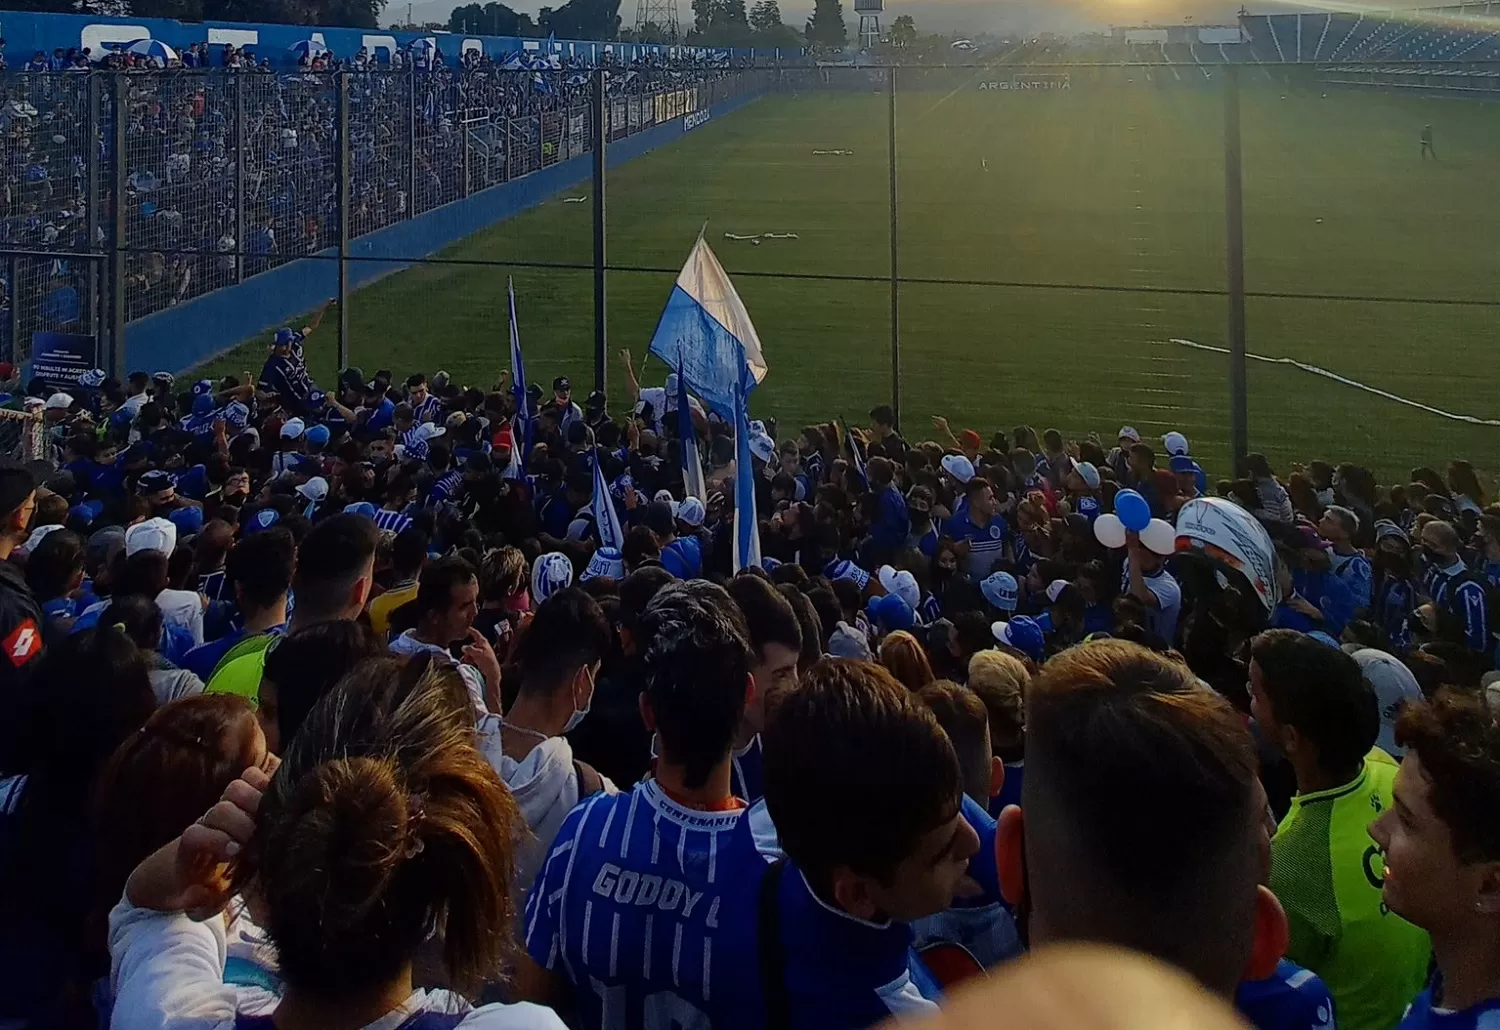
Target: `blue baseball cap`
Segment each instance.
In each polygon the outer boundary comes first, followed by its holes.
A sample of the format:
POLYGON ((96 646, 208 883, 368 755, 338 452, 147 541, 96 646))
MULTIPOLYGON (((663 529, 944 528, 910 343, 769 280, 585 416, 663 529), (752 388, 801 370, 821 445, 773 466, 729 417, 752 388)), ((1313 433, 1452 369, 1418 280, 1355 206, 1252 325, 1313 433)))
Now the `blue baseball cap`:
POLYGON ((200 394, 194 398, 192 411, 194 416, 200 416, 208 414, 214 410, 215 406, 213 397, 205 394, 200 394))
POLYGON ((203 396, 213 394, 213 384, 211 380, 207 379, 200 379, 193 384, 192 393, 196 396, 203 396))
POLYGON ((275 508, 265 507, 253 512, 244 520, 243 533, 247 535, 274 527, 282 520, 279 513, 275 508))
POLYGON ((310 407, 317 408, 323 407, 326 403, 326 392, 319 390, 313 390, 308 394, 307 403, 310 407))
POLYGON ((249 424, 250 414, 248 406, 239 401, 233 401, 224 408, 224 418, 229 427, 237 432, 246 428, 249 424))
POLYGON ((849 560, 840 559, 830 562, 823 572, 831 580, 847 579, 856 584, 860 590, 864 590, 868 583, 871 574, 849 560))
POLYGON ((312 446, 325 446, 331 438, 331 433, 327 426, 319 424, 309 427, 305 433, 305 441, 312 446))
POLYGON ((70 516, 81 520, 86 524, 90 524, 102 515, 105 505, 102 500, 94 499, 82 502, 70 508, 70 516))
POLYGON ((344 514, 352 514, 364 516, 373 520, 376 516, 378 510, 373 503, 366 501, 349 503, 344 509, 344 514))
POLYGON ((274 339, 274 346, 281 346, 289 345, 294 341, 295 335, 294 331, 288 327, 283 327, 276 332, 274 339))
POLYGON ((1198 469, 1193 459, 1185 454, 1173 454, 1169 460, 1169 467, 1171 472, 1179 474, 1194 474, 1198 469))
POLYGON ((202 530, 204 523, 204 512, 201 507, 191 506, 177 508, 169 514, 170 521, 177 527, 179 538, 196 534, 202 530))
POLYGON ((991 624, 992 633, 998 642, 1018 650, 1039 661, 1045 656, 1045 636, 1041 627, 1036 620, 1028 616, 1020 615, 1008 621, 998 621, 991 624))
POLYGON ((880 597, 872 599, 867 608, 867 612, 872 619, 886 631, 911 630, 915 624, 915 615, 912 609, 898 594, 887 594, 880 597))

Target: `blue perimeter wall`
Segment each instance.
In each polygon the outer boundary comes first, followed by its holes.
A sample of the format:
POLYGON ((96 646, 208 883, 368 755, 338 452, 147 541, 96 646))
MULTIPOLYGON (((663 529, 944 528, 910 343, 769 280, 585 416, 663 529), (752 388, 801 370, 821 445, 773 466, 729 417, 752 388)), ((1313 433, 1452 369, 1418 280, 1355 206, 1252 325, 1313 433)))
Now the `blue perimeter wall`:
MULTIPOLYGON (((273 327, 281 326, 338 294, 338 251, 332 249, 289 263, 169 309, 142 318, 127 325, 120 372, 134 370, 184 372, 273 327)), ((592 154, 585 154, 350 241, 350 256, 361 259, 348 263, 350 290, 402 269, 466 237, 538 205, 549 198, 592 177, 592 154)), ((718 118, 760 97, 750 93, 653 127, 607 146, 607 163, 611 168, 673 141, 714 118, 718 118)))

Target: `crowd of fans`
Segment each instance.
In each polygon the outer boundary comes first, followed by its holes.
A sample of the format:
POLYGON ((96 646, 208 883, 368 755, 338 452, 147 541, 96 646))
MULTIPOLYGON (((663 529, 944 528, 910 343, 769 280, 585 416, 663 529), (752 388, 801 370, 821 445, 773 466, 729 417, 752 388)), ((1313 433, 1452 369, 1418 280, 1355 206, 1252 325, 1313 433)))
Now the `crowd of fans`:
POLYGON ((1489 1027, 1500 1010, 1500 692, 1494 683, 1500 516, 1466 462, 1382 488, 1364 467, 1313 462, 1282 477, 1256 454, 1230 479, 1211 482, 1181 433, 1067 441, 1057 430, 981 434, 934 419, 933 440, 908 443, 884 406, 863 426, 750 424, 761 565, 735 569, 732 430, 673 381, 646 387, 624 352, 628 403, 554 380, 551 392, 347 367, 326 392, 308 376, 301 347, 317 320, 279 333, 260 374, 182 384, 163 373, 25 386, 43 416, 54 460, 0 465, 0 1025, 10 1026, 501 1027, 860 1027, 928 1012, 965 980, 986 995, 949 1011, 954 1025, 989 1025, 1035 990, 1053 993, 1028 1025, 1164 1025, 1143 999, 1171 996, 1209 1027, 1231 1006, 1261 1030, 1489 1027), (1117 956, 1078 959, 1076 991, 1045 955, 1071 941, 1117 946, 1177 968, 1196 988, 1117 956), (703 457, 703 495, 685 492, 683 432, 703 457), (1217 519, 1217 548, 1197 543, 1217 519))
MULTIPOLYGON (((6 142, 0 201, 0 246, 42 252, 40 259, 0 263, 0 299, 40 298, 17 313, 20 333, 13 341, 11 311, 0 311, 0 355, 15 360, 15 345, 36 330, 67 331, 87 320, 91 265, 88 261, 46 258, 45 252, 102 253, 110 246, 116 161, 125 161, 126 316, 133 321, 284 263, 335 246, 339 238, 337 78, 329 73, 347 68, 370 73, 350 76, 350 237, 358 237, 588 150, 591 79, 582 58, 556 58, 518 69, 476 53, 446 63, 441 53, 383 64, 366 59, 312 58, 304 67, 273 69, 238 48, 205 45, 183 52, 188 69, 110 75, 95 97, 88 68, 136 67, 133 55, 112 54, 97 66, 85 50, 37 56, 17 74, 0 74, 0 135, 6 142), (115 154, 116 100, 126 124, 124 154, 115 154), (239 68, 265 74, 229 74, 239 68)), ((700 90, 704 104, 731 94, 738 70, 716 59, 688 57, 611 63, 607 86, 614 137, 648 128, 663 117, 653 98, 678 91, 700 90)))

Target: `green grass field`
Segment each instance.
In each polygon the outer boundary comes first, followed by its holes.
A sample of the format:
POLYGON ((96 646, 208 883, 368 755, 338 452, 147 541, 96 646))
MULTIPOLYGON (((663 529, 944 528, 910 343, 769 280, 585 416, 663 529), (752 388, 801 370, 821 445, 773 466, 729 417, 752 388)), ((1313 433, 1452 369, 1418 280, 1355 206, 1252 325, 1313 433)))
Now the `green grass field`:
MULTIPOLYGON (((1223 347, 1228 303, 1222 296, 1136 290, 1222 291, 1225 282, 1222 99, 1220 91, 1145 84, 1123 69, 1075 73, 1069 92, 993 93, 970 84, 953 92, 908 91, 897 95, 900 274, 911 279, 1004 282, 1004 286, 904 282, 900 290, 902 405, 908 436, 925 437, 930 414, 989 432, 1023 423, 1076 436, 1132 424, 1148 435, 1181 429, 1213 476, 1228 472, 1226 358, 1168 342, 1175 337, 1223 347)), ((1456 302, 1500 302, 1500 104, 1366 93, 1295 94, 1247 81, 1243 117, 1247 289, 1251 291, 1425 299, 1426 303, 1252 297, 1247 304, 1250 352, 1305 361, 1421 403, 1482 419, 1500 418, 1492 356, 1500 309, 1456 302), (1425 122, 1434 125, 1440 161, 1420 161, 1417 134, 1425 122)), ((757 324, 771 370, 753 405, 789 425, 862 414, 891 394, 887 100, 873 89, 765 97, 609 174, 609 260, 612 266, 677 269, 702 224, 757 324), (723 236, 794 231, 799 239, 749 244, 723 236), (853 156, 814 156, 816 150, 851 149, 853 156), (777 276, 870 276, 868 281, 777 276)), ((592 206, 555 200, 467 239, 433 263, 391 276, 355 294, 350 309, 351 359, 366 369, 448 369, 462 380, 488 384, 505 361, 505 277, 514 275, 529 375, 537 382, 568 373, 580 387, 592 382, 592 272, 496 266, 507 261, 589 262, 592 206)), ((1285 366, 1249 364, 1250 442, 1283 470, 1293 460, 1354 460, 1373 465, 1385 482, 1404 480, 1408 468, 1463 455, 1491 473, 1500 472, 1500 428, 1450 420, 1285 366)), ((624 401, 616 350, 643 357, 675 273, 613 270, 608 277, 611 397, 624 401)), ((213 372, 258 367, 264 343, 257 341, 212 364, 213 372)), ((324 331, 312 352, 315 374, 331 382, 334 334, 324 331)))

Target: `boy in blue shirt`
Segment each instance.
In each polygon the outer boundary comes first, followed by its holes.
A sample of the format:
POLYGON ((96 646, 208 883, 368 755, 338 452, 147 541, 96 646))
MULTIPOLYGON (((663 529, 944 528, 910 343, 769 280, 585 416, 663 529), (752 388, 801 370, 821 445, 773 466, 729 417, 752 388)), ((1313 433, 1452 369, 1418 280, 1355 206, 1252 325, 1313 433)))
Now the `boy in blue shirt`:
POLYGON ((1408 702, 1396 723, 1396 741, 1407 749, 1393 787, 1393 805, 1377 817, 1369 830, 1384 860, 1378 864, 1384 905, 1393 913, 1430 932, 1437 968, 1435 982, 1415 999, 1400 1024, 1401 1030, 1482 1030, 1500 1023, 1500 828, 1500 716, 1487 696, 1448 688, 1429 701, 1408 702))
POLYGON ((744 940, 755 941, 753 893, 766 865, 756 850, 744 802, 730 794, 731 744, 754 690, 745 620, 723 588, 699 581, 666 586, 649 603, 640 621, 645 687, 640 700, 642 717, 659 744, 655 773, 626 794, 601 793, 582 802, 564 821, 526 905, 523 934, 528 957, 516 974, 519 995, 572 1013, 575 1027, 646 1030, 667 1026, 758 1027, 759 987, 739 953, 744 940))

